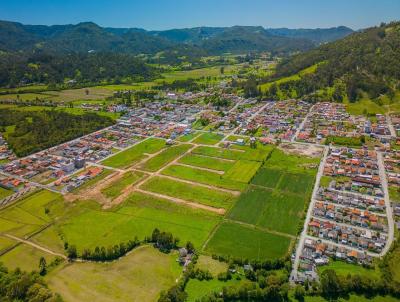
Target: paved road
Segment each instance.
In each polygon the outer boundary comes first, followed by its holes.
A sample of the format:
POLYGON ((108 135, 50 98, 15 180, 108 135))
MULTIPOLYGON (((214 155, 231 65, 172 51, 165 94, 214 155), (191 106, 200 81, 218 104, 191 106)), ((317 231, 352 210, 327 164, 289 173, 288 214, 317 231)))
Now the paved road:
POLYGON ((390 202, 388 186, 385 170, 384 164, 383 157, 381 152, 377 152, 377 158, 379 170, 379 173, 383 190, 384 192, 384 197, 386 208, 386 212, 388 223, 388 229, 389 227, 388 236, 387 242, 385 246, 385 247, 380 255, 381 256, 385 255, 389 250, 392 243, 394 239, 394 224, 393 213, 392 208, 390 202))
POLYGON ((311 200, 307 213, 306 220, 305 218, 303 229, 301 234, 299 240, 296 250, 295 259, 294 261, 290 279, 292 284, 297 277, 298 273, 298 268, 303 247, 307 234, 307 228, 312 216, 312 210, 314 207, 318 190, 319 188, 320 180, 323 174, 324 167, 328 154, 329 148, 325 146, 323 156, 321 160, 317 174, 315 183, 311 200))
POLYGON ((302 122, 297 129, 294 136, 292 137, 291 142, 295 142, 295 141, 297 138, 300 132, 304 127, 304 126, 308 119, 313 109, 313 107, 316 105, 313 105, 310 109, 306 116, 305 117, 302 122))

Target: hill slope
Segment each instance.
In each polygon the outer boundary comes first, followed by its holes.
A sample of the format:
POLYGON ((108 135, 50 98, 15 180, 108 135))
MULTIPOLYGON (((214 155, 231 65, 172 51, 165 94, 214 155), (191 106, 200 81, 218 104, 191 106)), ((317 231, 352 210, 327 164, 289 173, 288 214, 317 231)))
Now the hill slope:
POLYGON ((351 102, 361 98, 366 94, 371 98, 376 98, 384 93, 393 98, 395 90, 399 89, 400 71, 400 22, 367 29, 353 34, 341 40, 324 45, 305 53, 294 56, 280 63, 277 67, 275 78, 279 79, 296 75, 307 68, 318 64, 314 72, 301 75, 300 79, 285 81, 269 86, 268 96, 275 98, 279 93, 282 97, 304 96, 317 92, 314 97, 327 98, 327 91, 336 102, 348 98, 351 102))

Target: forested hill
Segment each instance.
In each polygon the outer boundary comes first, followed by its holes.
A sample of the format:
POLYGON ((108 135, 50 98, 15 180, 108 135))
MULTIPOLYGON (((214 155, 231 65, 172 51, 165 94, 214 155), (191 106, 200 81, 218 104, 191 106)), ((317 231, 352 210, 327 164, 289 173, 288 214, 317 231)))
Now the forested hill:
POLYGON ((343 26, 328 28, 306 29, 297 29, 279 28, 273 29, 275 28, 265 29, 270 33, 277 36, 282 36, 287 37, 308 39, 318 44, 326 43, 327 42, 331 42, 343 38, 348 35, 354 32, 353 30, 347 27, 343 26))
POLYGON ((284 54, 307 50, 311 49, 321 42, 341 38, 349 33, 341 28, 294 31, 290 30, 267 30, 259 26, 207 27, 203 27, 184 29, 176 29, 161 31, 148 31, 136 28, 103 28, 92 22, 85 22, 74 25, 56 25, 52 26, 34 25, 25 25, 16 22, 0 21, 0 50, 8 52, 25 51, 44 51, 59 54, 94 51, 99 52, 110 52, 136 54, 155 54, 161 51, 178 50, 182 48, 183 44, 192 46, 196 52, 202 51, 209 55, 220 54, 224 52, 241 53, 249 51, 267 51, 284 54))
POLYGON ((308 52, 294 56, 280 63, 277 67, 275 78, 280 80, 269 86, 268 95, 274 99, 278 95, 285 97, 296 97, 316 93, 311 96, 324 98, 329 97, 336 101, 341 101, 348 97, 349 101, 354 101, 366 95, 373 99, 385 94, 393 99, 395 91, 399 89, 400 71, 400 22, 394 22, 389 24, 383 24, 378 27, 370 28, 353 34, 343 39, 323 45, 308 52), (316 67, 315 71, 305 73, 301 71, 312 68, 316 67))

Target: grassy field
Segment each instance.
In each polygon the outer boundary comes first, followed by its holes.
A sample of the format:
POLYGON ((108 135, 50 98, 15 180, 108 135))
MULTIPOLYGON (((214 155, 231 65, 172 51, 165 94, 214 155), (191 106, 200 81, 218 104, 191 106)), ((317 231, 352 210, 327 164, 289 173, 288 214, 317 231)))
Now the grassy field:
POLYGON ((212 213, 175 204, 171 202, 154 198, 148 195, 134 193, 127 199, 125 203, 116 208, 107 211, 101 210, 100 206, 95 202, 80 202, 70 209, 71 212, 62 220, 58 222, 59 227, 66 241, 77 246, 79 251, 85 248, 94 248, 97 246, 107 246, 117 244, 132 239, 136 236, 140 239, 144 239, 145 236, 150 236, 154 228, 171 232, 176 236, 180 238, 182 244, 190 240, 197 247, 201 246, 206 239, 209 233, 219 220, 218 216, 212 213))
POLYGON ((240 159, 243 153, 239 151, 235 150, 224 149, 220 148, 203 146, 199 146, 192 151, 192 153, 201 155, 206 156, 214 157, 231 160, 236 160, 240 159))
POLYGON ((363 275, 367 275, 370 277, 374 277, 378 280, 380 278, 380 274, 378 269, 371 269, 365 268, 359 265, 347 263, 342 261, 335 261, 331 260, 329 264, 318 268, 318 272, 321 273, 327 269, 331 269, 335 270, 338 275, 346 276, 349 274, 353 275, 356 274, 363 275))
POLYGON ((0 187, 0 200, 9 196, 15 193, 14 192, 14 191, 0 187))
POLYGON ((143 169, 147 171, 151 171, 153 172, 158 170, 181 155, 188 151, 191 147, 191 145, 187 144, 180 144, 182 145, 173 146, 169 147, 154 157, 145 162, 141 167, 143 169))
POLYGON ((392 185, 390 186, 389 187, 389 191, 390 199, 394 201, 400 202, 400 191, 396 186, 392 185))
POLYGON ((177 141, 184 142, 188 142, 201 134, 200 132, 192 132, 192 133, 184 135, 181 136, 177 138, 177 141))
POLYGON ((125 168, 130 166, 139 161, 145 157, 144 153, 149 153, 151 154, 161 150, 166 145, 164 140, 155 138, 151 138, 137 144, 132 147, 117 154, 103 161, 102 160, 102 164, 108 166, 116 168, 125 168))
POLYGON ((290 243, 290 239, 280 236, 245 227, 241 225, 233 223, 227 223, 223 222, 218 228, 210 240, 205 248, 205 251, 211 254, 225 255, 230 255, 234 257, 241 258, 258 260, 273 259, 285 256, 287 254, 290 243))
POLYGON ((193 142, 198 144, 209 145, 214 145, 221 141, 223 139, 223 135, 216 133, 208 132, 210 133, 204 133, 197 137, 193 142))
POLYGON ((186 286, 185 291, 188 295, 187 302, 193 302, 200 301, 198 300, 209 293, 222 291, 222 287, 227 287, 238 284, 240 280, 233 279, 225 282, 217 279, 213 279, 209 281, 200 281, 196 279, 191 279, 186 286))
POLYGON ((255 161, 244 160, 240 160, 235 163, 233 167, 224 174, 224 178, 244 183, 249 183, 260 167, 262 163, 255 161))
POLYGON ((200 255, 197 261, 196 266, 198 268, 204 270, 208 270, 215 278, 220 273, 226 272, 228 268, 228 264, 227 263, 212 259, 212 257, 204 255, 200 255))
POLYGON ((233 167, 234 163, 233 161, 229 161, 221 159, 209 157, 204 156, 195 154, 187 154, 179 160, 179 162, 185 164, 193 166, 222 171, 226 172, 227 171, 231 168, 233 167))
POLYGON ((109 263, 80 263, 66 264, 50 273, 46 278, 50 288, 54 291, 60 294, 65 301, 153 301, 157 301, 160 291, 165 290, 175 284, 175 280, 180 274, 181 268, 176 261, 177 255, 173 253, 169 254, 164 254, 149 246, 144 246, 138 248, 128 255, 115 262, 109 263))
MULTIPOLYGON (((40 229, 52 220, 51 217, 52 213, 50 204, 60 202, 60 195, 44 190, 32 194, 15 204, 0 211, 0 232, 5 232, 16 236, 23 237, 32 233, 40 229), (45 214, 45 208, 49 208, 49 213, 45 214)), ((56 211, 53 215, 57 215, 56 211)))
POLYGON ((192 185, 169 179, 158 177, 154 177, 149 180, 141 186, 142 189, 153 192, 163 194, 169 196, 183 199, 189 201, 207 205, 218 208, 223 208, 227 209, 231 206, 235 198, 232 194, 227 193, 209 189, 199 186, 192 185))
POLYGON ((143 174, 139 172, 126 172, 122 177, 114 182, 111 183, 108 187, 104 188, 101 192, 106 196, 113 199, 120 195, 123 190, 130 185, 135 183, 143 177, 143 174))
POLYGON ((201 170, 194 168, 183 166, 176 165, 172 165, 163 170, 161 174, 172 176, 183 179, 191 181, 205 184, 232 190, 244 190, 246 186, 242 183, 237 182, 229 179, 225 179, 219 174, 213 172, 201 170))
POLYGON ((47 264, 50 264, 56 257, 50 254, 41 251, 33 247, 23 244, 21 244, 16 247, 2 256, 0 258, 0 262, 10 269, 14 269, 18 267, 22 270, 29 271, 35 270, 38 271, 39 269, 39 261, 42 256, 46 259, 47 264))

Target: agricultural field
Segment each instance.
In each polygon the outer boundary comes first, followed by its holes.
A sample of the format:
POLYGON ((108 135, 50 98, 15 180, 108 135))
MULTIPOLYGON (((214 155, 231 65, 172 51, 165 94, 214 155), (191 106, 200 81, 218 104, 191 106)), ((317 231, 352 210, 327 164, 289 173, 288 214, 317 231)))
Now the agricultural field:
POLYGON ((221 134, 209 132, 205 133, 204 133, 197 137, 193 142, 193 143, 207 145, 214 145, 221 141, 222 140, 224 136, 221 134))
POLYGON ((50 272, 46 277, 49 287, 60 294, 65 301, 131 301, 133 296, 135 301, 156 301, 161 291, 165 290, 174 285, 181 272, 181 268, 176 261, 177 256, 176 253, 164 254, 149 246, 143 246, 136 249, 124 257, 116 261, 109 263, 75 263, 71 264, 67 263, 50 272))
POLYGON ((203 168, 225 172, 232 168, 235 164, 233 160, 229 160, 218 158, 209 157, 195 154, 187 154, 179 160, 179 163, 183 163, 184 164, 193 166, 203 168))
POLYGON ((145 158, 146 156, 144 153, 152 154, 157 152, 164 148, 166 144, 164 140, 155 138, 151 138, 143 141, 101 162, 103 165, 115 168, 125 168, 130 166, 145 158))
POLYGON ((179 178, 186 180, 200 183, 204 184, 218 187, 231 190, 236 190, 240 191, 245 189, 246 185, 242 183, 232 180, 223 178, 220 174, 214 172, 202 170, 185 166, 176 165, 172 165, 163 170, 162 174, 179 178))
POLYGON ((6 189, 2 187, 0 187, 0 200, 5 198, 13 194, 15 193, 12 190, 6 189))
POLYGON ((269 233, 235 223, 223 222, 218 228, 206 245, 205 252, 212 254, 223 255, 225 256, 230 255, 237 258, 252 259, 257 260, 274 259, 283 257, 287 254, 290 243, 290 238, 285 237, 269 233))
POLYGON ((192 185, 173 180, 159 177, 152 178, 141 186, 141 189, 165 195, 176 198, 179 198, 188 201, 202 204, 217 208, 224 208, 226 209, 230 207, 235 199, 235 196, 229 193, 215 190, 195 185, 192 185))
POLYGON ((168 147, 160 153, 150 159, 141 165, 140 168, 145 170, 148 171, 154 172, 158 170, 167 164, 183 154, 189 150, 192 146, 188 144, 182 144, 180 145, 168 147))
POLYGON ((188 142, 197 137, 202 133, 199 132, 192 132, 192 133, 184 135, 181 136, 177 138, 177 141, 182 142, 188 142))
POLYGON ((183 244, 190 240, 197 247, 203 244, 212 228, 219 222, 219 216, 207 211, 196 209, 176 204, 172 202, 152 197, 148 195, 139 193, 133 193, 123 204, 109 210, 102 210, 99 204, 93 201, 81 202, 70 208, 67 215, 62 219, 57 222, 57 224, 65 241, 77 246, 78 252, 82 251, 85 247, 93 249, 97 246, 108 246, 121 243, 137 237, 142 241, 146 236, 150 236, 154 228, 170 232, 179 238, 183 244), (82 225, 87 226, 82 229, 82 225))
POLYGON ((139 181, 143 176, 143 174, 139 172, 126 172, 123 176, 110 184, 110 185, 100 191, 107 197, 113 199, 119 196, 125 188, 139 181))
POLYGON ((200 281, 196 279, 191 279, 186 286, 185 291, 188 295, 187 302, 196 302, 208 293, 222 291, 223 287, 227 287, 235 285, 241 282, 240 280, 233 279, 224 282, 214 278, 214 279, 207 281, 206 280, 200 281))
POLYGON ((228 172, 224 174, 224 178, 239 182, 245 183, 249 183, 260 167, 261 163, 256 161, 242 160, 238 160, 233 166, 232 168, 227 171, 228 172))
POLYGON ((197 154, 205 156, 214 157, 230 160, 236 160, 240 159, 244 152, 237 150, 224 149, 220 148, 204 146, 199 146, 192 151, 193 154, 197 154))

